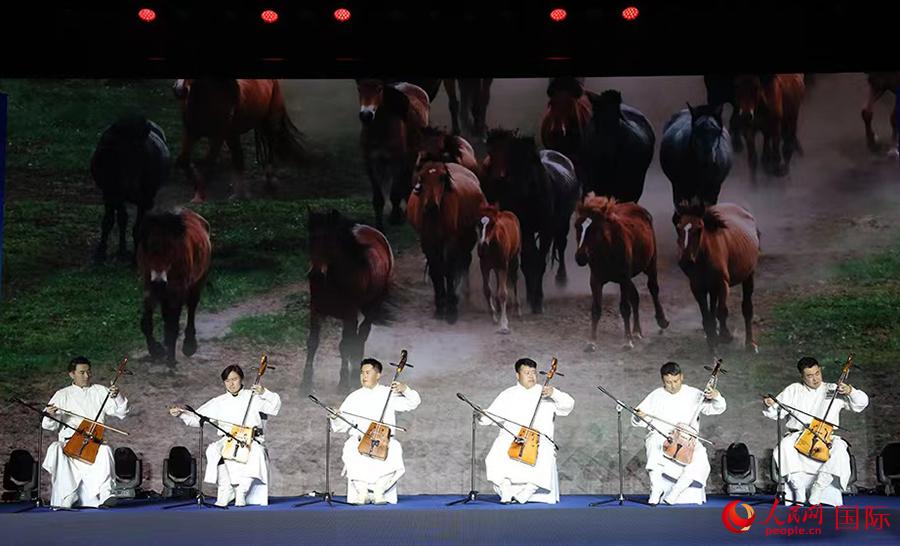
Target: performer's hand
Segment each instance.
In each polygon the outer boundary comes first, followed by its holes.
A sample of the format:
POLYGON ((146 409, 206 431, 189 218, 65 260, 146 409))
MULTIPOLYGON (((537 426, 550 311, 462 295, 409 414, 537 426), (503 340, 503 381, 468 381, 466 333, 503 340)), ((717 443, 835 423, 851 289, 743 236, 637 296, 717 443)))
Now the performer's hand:
POLYGON ((719 391, 715 389, 709 389, 711 390, 705 392, 704 395, 705 399, 710 400, 714 399, 719 397, 720 395, 719 391))
POLYGON ((838 385, 837 389, 839 394, 844 395, 849 395, 853 391, 853 387, 848 384, 842 383, 838 385))
POLYGON ((548 398, 553 395, 554 390, 555 390, 553 386, 544 386, 542 390, 542 397, 547 398, 548 398))
POLYGON ((646 413, 639 409, 636 409, 636 413, 639 417, 644 418, 646 415, 646 413))
POLYGON ((49 414, 50 415, 56 415, 58 411, 58 408, 54 405, 50 405, 45 408, 45 412, 49 414))
POLYGON ((183 410, 176 406, 174 406, 168 409, 171 416, 177 417, 183 413, 183 410))
POLYGON ((775 400, 770 397, 766 397, 762 399, 764 400, 763 401, 766 406, 767 407, 771 407, 775 404, 775 400))
POLYGON ((402 393, 406 391, 408 387, 407 386, 407 385, 398 381, 395 381, 391 383, 391 390, 396 393, 402 393))
POLYGON ((119 392, 119 388, 117 385, 113 385, 109 387, 109 393, 110 397, 115 398, 118 396, 119 392))
POLYGON ((266 390, 262 385, 258 384, 251 386, 251 390, 257 395, 263 395, 266 390))

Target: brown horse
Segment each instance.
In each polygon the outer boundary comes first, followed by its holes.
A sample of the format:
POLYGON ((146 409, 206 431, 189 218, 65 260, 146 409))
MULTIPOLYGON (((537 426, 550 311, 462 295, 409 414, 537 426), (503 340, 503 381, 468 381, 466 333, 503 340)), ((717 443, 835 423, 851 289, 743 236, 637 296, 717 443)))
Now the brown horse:
POLYGON ((742 310, 745 323, 745 347, 748 351, 759 352, 752 333, 754 277, 760 252, 759 233, 755 220, 749 211, 735 204, 725 203, 707 207, 696 202, 689 204, 682 202, 677 208, 674 221, 678 240, 680 267, 689 278, 692 293, 699 305, 708 346, 713 350, 718 343, 729 343, 733 337, 726 323, 728 315, 727 300, 730 287, 741 284, 743 289, 742 310), (716 322, 717 318, 719 327, 717 333, 716 322))
POLYGON ((512 212, 499 210, 498 206, 486 205, 481 208, 480 232, 477 250, 480 261, 484 294, 495 323, 499 322, 498 333, 506 334, 510 333, 507 312, 507 301, 508 291, 512 290, 514 306, 518 316, 522 316, 517 289, 519 256, 521 250, 520 229, 518 220, 512 212), (496 295, 492 295, 490 285, 490 272, 495 271, 496 283, 496 295))
POLYGON ((593 117, 592 97, 593 93, 584 89, 584 78, 555 78, 550 81, 547 91, 549 100, 541 121, 540 133, 543 146, 547 149, 558 151, 573 161, 577 169, 581 169, 582 140, 593 117))
POLYGON ((165 356, 170 364, 175 364, 175 349, 182 307, 187 305, 187 321, 182 351, 185 356, 194 355, 197 347, 195 323, 195 313, 210 266, 211 256, 210 228, 208 222, 198 214, 188 209, 167 212, 150 212, 144 218, 139 230, 137 254, 137 261, 143 280, 144 292, 141 328, 146 340, 149 353, 154 358, 165 356), (159 303, 164 325, 164 345, 155 340, 153 332, 153 312, 159 303))
POLYGON ((459 115, 460 102, 457 93, 457 85, 455 79, 412 79, 407 82, 420 87, 425 91, 428 96, 430 103, 434 101, 442 86, 443 86, 448 98, 448 107, 450 112, 452 131, 453 136, 461 134, 459 115))
POLYGON ((804 74, 776 74, 764 77, 756 75, 740 75, 735 78, 735 98, 738 106, 740 123, 747 148, 749 165, 752 178, 756 178, 757 160, 755 141, 755 132, 763 132, 763 146, 761 162, 767 173, 776 176, 786 176, 789 172, 790 161, 794 152, 802 153, 802 148, 797 138, 797 130, 800 107, 805 93, 804 74))
POLYGON ((367 173, 372 187, 376 227, 383 229, 384 187, 388 186, 392 209, 390 215, 390 223, 397 224, 404 222, 400 204, 408 195, 416 160, 416 155, 420 147, 422 130, 428 126, 430 110, 428 95, 420 87, 407 83, 387 84, 380 80, 364 79, 357 81, 360 109, 359 116, 361 123, 361 145, 367 173))
MULTIPOLYGON (((871 152, 875 153, 880 151, 878 137, 872 127, 873 112, 874 104, 886 92, 896 93, 900 86, 900 72, 876 72, 867 74, 868 90, 868 96, 867 101, 862 110, 861 115, 865 125, 866 141, 871 152)), ((891 141, 889 147, 888 154, 892 156, 898 156, 897 108, 896 104, 892 111, 890 120, 892 131, 891 141)))
POLYGON ((181 102, 183 127, 182 146, 177 162, 195 186, 194 203, 206 200, 206 180, 214 167, 223 144, 227 143, 238 178, 234 190, 234 197, 244 197, 246 193, 242 180, 245 166, 240 136, 252 130, 255 134, 256 154, 257 162, 264 167, 267 186, 271 191, 273 185, 275 157, 301 164, 305 154, 302 135, 289 118, 278 80, 232 79, 178 79, 173 87, 174 93, 181 102), (207 172, 202 176, 191 163, 191 153, 196 143, 204 137, 208 139, 207 172))
POLYGON ((443 130, 429 126, 423 129, 423 138, 421 148, 418 155, 416 168, 416 172, 426 157, 439 158, 445 162, 450 162, 459 164, 474 172, 478 172, 478 163, 476 159, 474 150, 470 143, 460 136, 449 135, 443 130))
POLYGON ((319 343, 321 324, 325 317, 335 317, 343 322, 343 330, 339 347, 341 359, 339 388, 346 389, 349 385, 351 367, 362 359, 365 343, 375 321, 386 321, 385 303, 389 293, 394 262, 390 244, 381 232, 369 226, 354 222, 334 210, 327 213, 309 212, 308 221, 310 268, 308 276, 310 292, 309 323, 306 363, 301 387, 307 392, 313 391, 313 363, 319 343))
POLYGON ((455 163, 445 163, 437 159, 429 159, 423 163, 416 177, 416 183, 408 199, 407 217, 418 234, 435 293, 436 316, 446 319, 451 324, 456 322, 458 315, 458 281, 468 274, 477 235, 476 227, 481 219, 481 208, 486 202, 477 178, 470 170, 455 163))
POLYGON ((641 273, 647 274, 647 285, 654 303, 656 320, 659 327, 664 330, 669 325, 659 300, 659 288, 657 276, 657 250, 651 214, 637 203, 619 203, 614 198, 600 197, 589 197, 577 207, 575 225, 577 247, 575 258, 578 266, 590 265, 591 274, 590 281, 592 295, 592 318, 590 350, 595 350, 596 332, 601 313, 603 284, 613 282, 620 285, 620 310, 624 324, 626 348, 634 348, 633 339, 642 337, 639 315, 639 295, 632 279, 641 273), (634 316, 633 324, 629 319, 633 312, 634 316))
POLYGON ((486 115, 490 100, 490 91, 493 78, 465 78, 458 80, 460 92, 460 121, 463 131, 469 135, 480 138, 485 136, 487 131, 486 115))

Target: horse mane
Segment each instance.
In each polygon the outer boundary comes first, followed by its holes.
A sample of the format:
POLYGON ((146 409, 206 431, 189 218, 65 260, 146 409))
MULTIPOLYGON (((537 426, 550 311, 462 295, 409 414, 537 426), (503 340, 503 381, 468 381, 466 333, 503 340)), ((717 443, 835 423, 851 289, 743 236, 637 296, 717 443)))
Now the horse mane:
POLYGON ((609 89, 604 91, 599 95, 589 94, 589 98, 591 102, 592 108, 595 114, 594 119, 599 122, 604 123, 617 123, 622 116, 621 110, 622 100, 622 94, 617 90, 609 89))
POLYGON ((408 113, 410 106, 409 97, 404 93, 392 85, 385 84, 383 88, 383 106, 386 106, 390 112, 395 114, 405 119, 408 113))
POLYGON ((486 144, 490 145, 499 141, 511 139, 516 137, 518 130, 510 130, 499 127, 495 128, 489 129, 486 136, 486 144))
POLYGON ((358 241, 354 232, 355 228, 362 223, 343 215, 337 209, 331 209, 328 213, 309 211, 308 232, 312 233, 316 228, 323 227, 335 233, 340 247, 353 262, 363 264, 367 262, 367 246, 358 241))
POLYGON ((548 97, 552 97, 558 92, 567 92, 577 98, 581 96, 584 92, 584 78, 564 77, 557 78, 550 78, 546 92, 548 97))
POLYGON ((684 200, 676 206, 676 215, 680 216, 683 215, 698 217, 703 220, 704 230, 711 232, 726 228, 727 224, 718 212, 703 203, 698 199, 694 199, 689 202, 684 200))
POLYGON ((427 154, 423 157, 434 161, 453 162, 457 162, 462 155, 460 141, 454 135, 448 134, 445 130, 431 126, 426 126, 421 132, 423 139, 438 137, 442 139, 443 151, 440 158, 435 158, 433 154, 427 154))
POLYGON ((582 203, 582 209, 592 213, 607 217, 612 217, 614 214, 614 209, 619 204, 616 198, 604 196, 595 196, 589 197, 582 203))

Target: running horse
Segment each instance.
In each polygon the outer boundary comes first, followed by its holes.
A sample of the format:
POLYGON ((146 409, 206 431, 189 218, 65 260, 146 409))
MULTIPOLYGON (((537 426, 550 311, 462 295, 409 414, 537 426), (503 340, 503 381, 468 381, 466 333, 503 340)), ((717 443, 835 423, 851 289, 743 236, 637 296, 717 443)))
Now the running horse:
POLYGON ((203 202, 206 198, 206 183, 224 144, 228 146, 238 178, 234 188, 234 197, 244 197, 246 193, 242 180, 245 167, 241 135, 254 130, 257 162, 264 167, 267 187, 272 190, 274 177, 274 162, 276 158, 301 164, 305 156, 304 137, 289 118, 278 79, 178 79, 173 87, 175 96, 179 99, 182 111, 183 131, 181 150, 176 162, 195 186, 194 202, 203 202), (209 140, 206 171, 202 176, 190 161, 193 148, 202 137, 209 140))
POLYGON ((458 318, 458 293, 459 281, 468 273, 477 236, 477 227, 481 218, 481 207, 486 204, 476 175, 461 165, 443 162, 438 158, 428 158, 421 166, 416 176, 416 183, 409 197, 407 209, 407 218, 419 236, 421 248, 426 258, 428 271, 432 281, 435 297, 436 317, 445 319, 452 325, 458 318))
POLYGON ((735 95, 738 106, 740 122, 747 148, 749 166, 752 178, 756 178, 758 160, 756 155, 755 134, 760 131, 763 135, 763 146, 760 160, 763 168, 769 174, 775 176, 786 176, 789 172, 790 162, 794 152, 803 153, 797 137, 797 130, 800 107, 805 93, 804 74, 776 74, 767 76, 751 75, 740 75, 735 78, 735 95))
POLYGON ((517 286, 518 279, 519 257, 521 249, 520 228, 518 220, 512 212, 504 211, 493 205, 482 206, 477 250, 479 258, 483 284, 483 292, 495 323, 499 323, 498 333, 507 335, 510 331, 507 310, 508 293, 512 292, 513 304, 518 316, 521 316, 517 286), (496 279, 496 292, 492 294, 490 283, 491 271, 496 279))
POLYGON ((659 299, 659 287, 657 273, 657 248, 651 214, 637 203, 620 203, 614 199, 601 196, 589 196, 576 209, 575 232, 577 244, 575 259, 578 266, 590 265, 590 283, 592 295, 591 320, 591 344, 588 351, 596 350, 597 327, 602 313, 602 291, 605 283, 614 282, 620 285, 620 311, 624 324, 625 348, 634 348, 634 338, 642 338, 642 332, 639 316, 639 295, 632 279, 643 272, 647 277, 647 285, 653 301, 657 324, 663 330, 669 325, 659 299))
POLYGON ((372 188, 376 227, 383 230, 384 189, 387 185, 392 206, 390 220, 393 225, 404 222, 400 204, 409 194, 417 154, 421 144, 422 130, 429 125, 430 106, 427 93, 419 87, 405 82, 389 84, 381 80, 363 79, 357 81, 360 108, 359 115, 361 123, 361 146, 366 169, 372 188))
POLYGON ((498 204, 501 210, 510 210, 520 221, 522 247, 521 267, 525 278, 527 298, 533 313, 543 313, 543 277, 549 257, 558 261, 556 281, 559 285, 565 284, 567 277, 564 257, 571 217, 580 195, 580 189, 574 166, 568 158, 553 150, 538 150, 532 136, 519 136, 517 132, 503 129, 493 129, 488 132, 487 141, 488 154, 482 162, 482 186, 488 202, 498 204))
POLYGON ((182 308, 187 306, 187 318, 182 349, 184 355, 190 357, 196 352, 197 346, 195 323, 195 314, 210 267, 211 257, 210 226, 202 216, 188 209, 172 211, 152 211, 146 215, 139 229, 137 260, 143 281, 144 292, 141 328, 146 340, 150 356, 156 359, 166 357, 168 363, 175 364, 175 348, 182 308), (154 337, 153 312, 159 304, 164 326, 164 343, 160 344, 154 337))
POLYGON ((490 92, 493 78, 464 78, 458 80, 460 95, 460 121, 464 132, 476 138, 482 138, 486 135, 487 127, 487 111, 490 100, 490 92))
POLYGON ((310 267, 308 275, 310 295, 306 364, 303 372, 302 389, 307 393, 314 390, 314 360, 319 345, 321 325, 325 317, 333 317, 342 321, 343 327, 339 348, 341 360, 339 389, 349 388, 351 368, 362 359, 366 342, 373 324, 386 322, 389 318, 385 307, 391 287, 394 262, 391 246, 385 236, 375 228, 352 221, 334 209, 327 213, 308 212, 308 223, 310 267))
POLYGON ((760 237, 755 220, 749 211, 735 204, 726 203, 710 206, 696 202, 679 204, 674 222, 678 241, 679 265, 690 281, 691 290, 699 306, 707 342, 712 351, 718 344, 732 342, 733 336, 727 325, 728 310, 727 301, 730 287, 741 285, 743 290, 742 309, 745 325, 745 350, 752 352, 759 352, 752 332, 754 279, 760 252, 760 237))
POLYGON ((165 182, 169 173, 170 154, 164 132, 158 125, 142 116, 125 116, 116 121, 103 132, 90 161, 90 171, 95 183, 102 192, 105 210, 101 225, 101 236, 94 255, 95 262, 105 261, 108 237, 116 220, 119 228, 118 255, 123 258, 128 256, 125 237, 128 220, 126 204, 131 203, 136 206, 136 217, 132 232, 135 250, 137 246, 138 230, 146 212, 153 208, 156 195, 159 189, 165 182))
POLYGON ((421 149, 418 154, 416 166, 416 172, 426 157, 439 158, 445 162, 457 163, 476 173, 479 167, 472 145, 461 136, 447 134, 444 130, 430 126, 423 129, 421 149))
POLYGON ((430 104, 435 100, 442 86, 448 98, 448 105, 451 119, 452 135, 460 135, 461 131, 459 118, 460 110, 460 103, 457 92, 457 84, 455 79, 408 79, 406 82, 422 88, 428 96, 430 104))
MULTIPOLYGON (((886 91, 896 95, 900 89, 900 72, 876 72, 867 74, 868 92, 868 98, 861 112, 861 116, 864 122, 867 145, 871 152, 876 153, 880 151, 878 136, 872 127, 873 111, 874 105, 886 91)), ((891 141, 889 145, 888 155, 896 157, 898 152, 897 108, 895 103, 890 120, 892 131, 891 141)))

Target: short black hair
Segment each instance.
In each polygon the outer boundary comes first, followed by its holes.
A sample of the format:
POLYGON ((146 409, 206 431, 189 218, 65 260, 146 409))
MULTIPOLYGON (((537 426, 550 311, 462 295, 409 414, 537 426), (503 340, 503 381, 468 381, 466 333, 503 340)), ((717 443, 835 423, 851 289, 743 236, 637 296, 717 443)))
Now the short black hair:
POLYGON ((372 366, 374 368, 381 374, 383 370, 383 366, 381 362, 374 358, 364 358, 360 364, 360 369, 367 364, 372 366))
POLYGON ((221 378, 224 382, 232 372, 236 372, 243 381, 244 373, 240 366, 236 364, 228 365, 221 373, 221 378))
POLYGON ((798 371, 802 374, 804 370, 812 367, 820 365, 818 361, 813 357, 807 356, 803 356, 797 363, 798 371))
POLYGON ((521 367, 525 366, 533 368, 537 368, 537 363, 532 359, 525 357, 516 361, 515 365, 515 369, 516 373, 519 373, 521 367))
POLYGON ((90 360, 83 356, 76 356, 69 361, 68 368, 68 372, 75 372, 77 365, 81 364, 85 364, 91 366, 90 360))
POLYGON ((679 365, 676 362, 670 361, 664 364, 660 369, 660 376, 673 375, 679 375, 683 373, 679 365))

